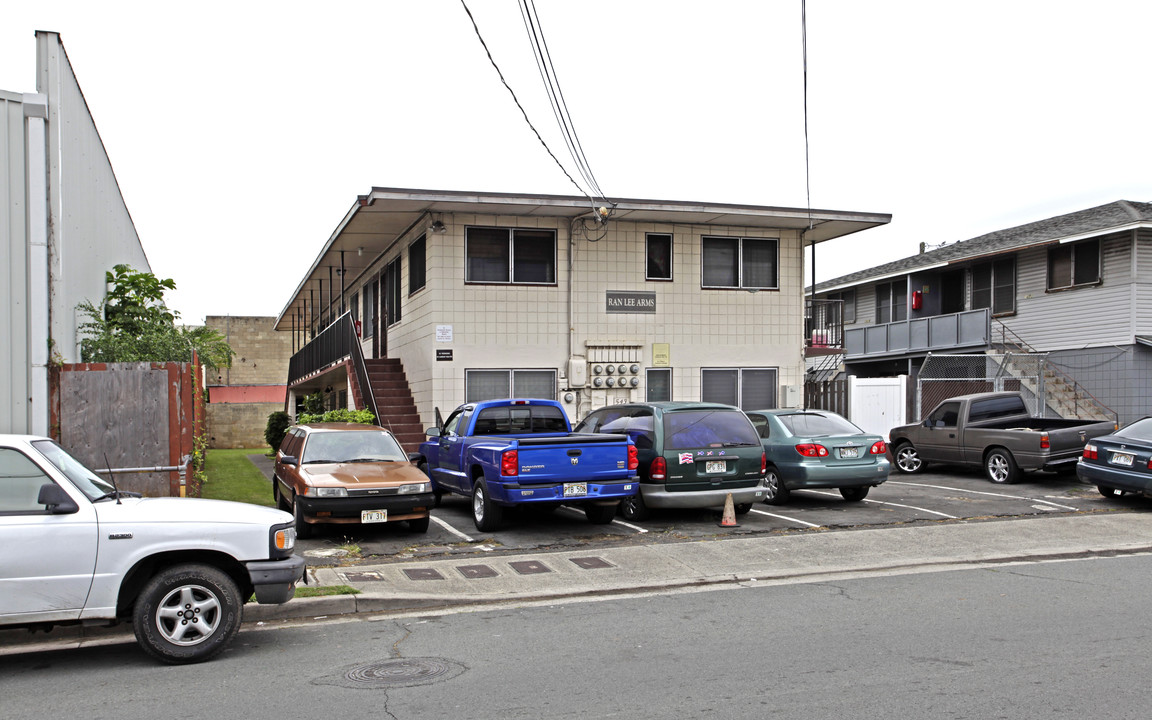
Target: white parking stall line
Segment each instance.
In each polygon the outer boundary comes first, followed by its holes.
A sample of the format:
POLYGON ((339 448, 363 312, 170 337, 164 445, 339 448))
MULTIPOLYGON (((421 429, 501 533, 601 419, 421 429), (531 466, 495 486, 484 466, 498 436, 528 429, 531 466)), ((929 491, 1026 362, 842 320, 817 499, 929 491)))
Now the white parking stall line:
MULTIPOLYGON (((633 530, 640 534, 647 533, 647 529, 639 527, 618 519, 613 519, 611 524, 618 524, 633 530)), ((571 511, 569 512, 584 514, 582 510, 568 506, 561 506, 561 511, 571 511)))
POLYGON ((458 530, 443 520, 435 516, 430 516, 432 521, 434 522, 451 533, 467 542, 476 542, 475 539, 458 530))
MULTIPOLYGON (((864 498, 862 502, 905 508, 940 516, 949 519, 959 519, 958 517, 941 512, 921 507, 864 498)), ((839 493, 809 490, 808 492, 835 497, 840 497, 839 493)))
POLYGON ((821 525, 810 523, 795 518, 771 513, 757 509, 753 509, 749 512, 779 519, 813 528, 821 528, 821 525))
POLYGON ((923 483, 893 481, 889 480, 887 484, 902 485, 940 489, 963 493, 985 495, 1025 501, 1043 503, 1054 507, 1071 511, 1077 511, 1081 509, 1079 508, 1063 505, 1042 499, 1020 496, 1016 496, 1003 493, 987 492, 947 486, 942 486, 923 483))

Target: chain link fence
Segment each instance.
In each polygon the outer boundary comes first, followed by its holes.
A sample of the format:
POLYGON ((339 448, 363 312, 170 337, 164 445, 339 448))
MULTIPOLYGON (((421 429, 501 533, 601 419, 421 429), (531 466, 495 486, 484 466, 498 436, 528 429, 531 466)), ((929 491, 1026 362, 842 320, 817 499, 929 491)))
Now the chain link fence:
POLYGON ((1046 380, 1047 353, 1005 353, 1001 354, 963 354, 929 355, 922 366, 917 381, 915 417, 921 421, 940 402, 957 396, 980 392, 1017 391, 1023 395, 1027 407, 1033 415, 1053 417, 1062 416, 1054 408, 1050 408, 1046 380))

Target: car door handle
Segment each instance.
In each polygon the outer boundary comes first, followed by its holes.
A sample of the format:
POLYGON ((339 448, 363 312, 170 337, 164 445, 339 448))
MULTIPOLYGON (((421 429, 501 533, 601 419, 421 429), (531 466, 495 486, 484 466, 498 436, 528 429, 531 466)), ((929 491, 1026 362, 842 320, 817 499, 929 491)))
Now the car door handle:
POLYGON ((949 436, 950 439, 954 439, 956 437, 955 433, 950 433, 949 436))

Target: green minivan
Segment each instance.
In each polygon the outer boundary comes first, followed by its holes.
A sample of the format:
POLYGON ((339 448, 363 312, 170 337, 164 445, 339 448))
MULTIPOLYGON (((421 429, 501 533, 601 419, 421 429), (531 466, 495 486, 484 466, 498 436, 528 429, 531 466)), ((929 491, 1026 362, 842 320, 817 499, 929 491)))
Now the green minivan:
POLYGON ((652 508, 702 508, 723 509, 728 494, 732 495, 736 515, 744 514, 765 497, 766 457, 758 434, 748 417, 738 408, 722 404, 695 402, 645 402, 612 405, 592 411, 575 427, 574 432, 627 434, 636 446, 639 462, 640 493, 621 502, 620 511, 626 520, 644 520, 652 508))

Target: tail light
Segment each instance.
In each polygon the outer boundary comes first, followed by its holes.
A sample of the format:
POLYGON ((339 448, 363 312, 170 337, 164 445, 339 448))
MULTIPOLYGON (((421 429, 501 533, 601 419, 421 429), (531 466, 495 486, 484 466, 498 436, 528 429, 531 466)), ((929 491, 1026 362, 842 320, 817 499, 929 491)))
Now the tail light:
POLYGON ((658 456, 650 463, 649 475, 651 480, 664 480, 666 477, 666 462, 663 456, 658 456))
POLYGON ((1047 432, 1041 433, 1040 444, 1040 449, 1050 449, 1050 445, 1049 436, 1047 432))
POLYGON ((800 455, 806 457, 827 457, 829 453, 826 447, 818 444, 809 443, 805 444, 799 444, 794 447, 800 455))
POLYGON ((870 449, 870 453, 874 455, 878 455, 885 454, 887 450, 887 447, 885 442, 881 440, 876 442, 872 445, 870 449))
POLYGON ((639 466, 638 455, 636 447, 633 445, 628 445, 628 457, 627 466, 629 470, 637 470, 639 466))
POLYGON ((1098 459, 1098 452, 1097 447, 1093 444, 1086 444, 1082 455, 1084 459, 1089 459, 1094 460, 1098 459))
POLYGON ((766 475, 767 462, 766 459, 766 453, 762 453, 760 473, 762 475, 766 475))
POLYGON ((508 450, 503 452, 501 460, 501 474, 507 476, 518 476, 518 454, 516 450, 508 450))

